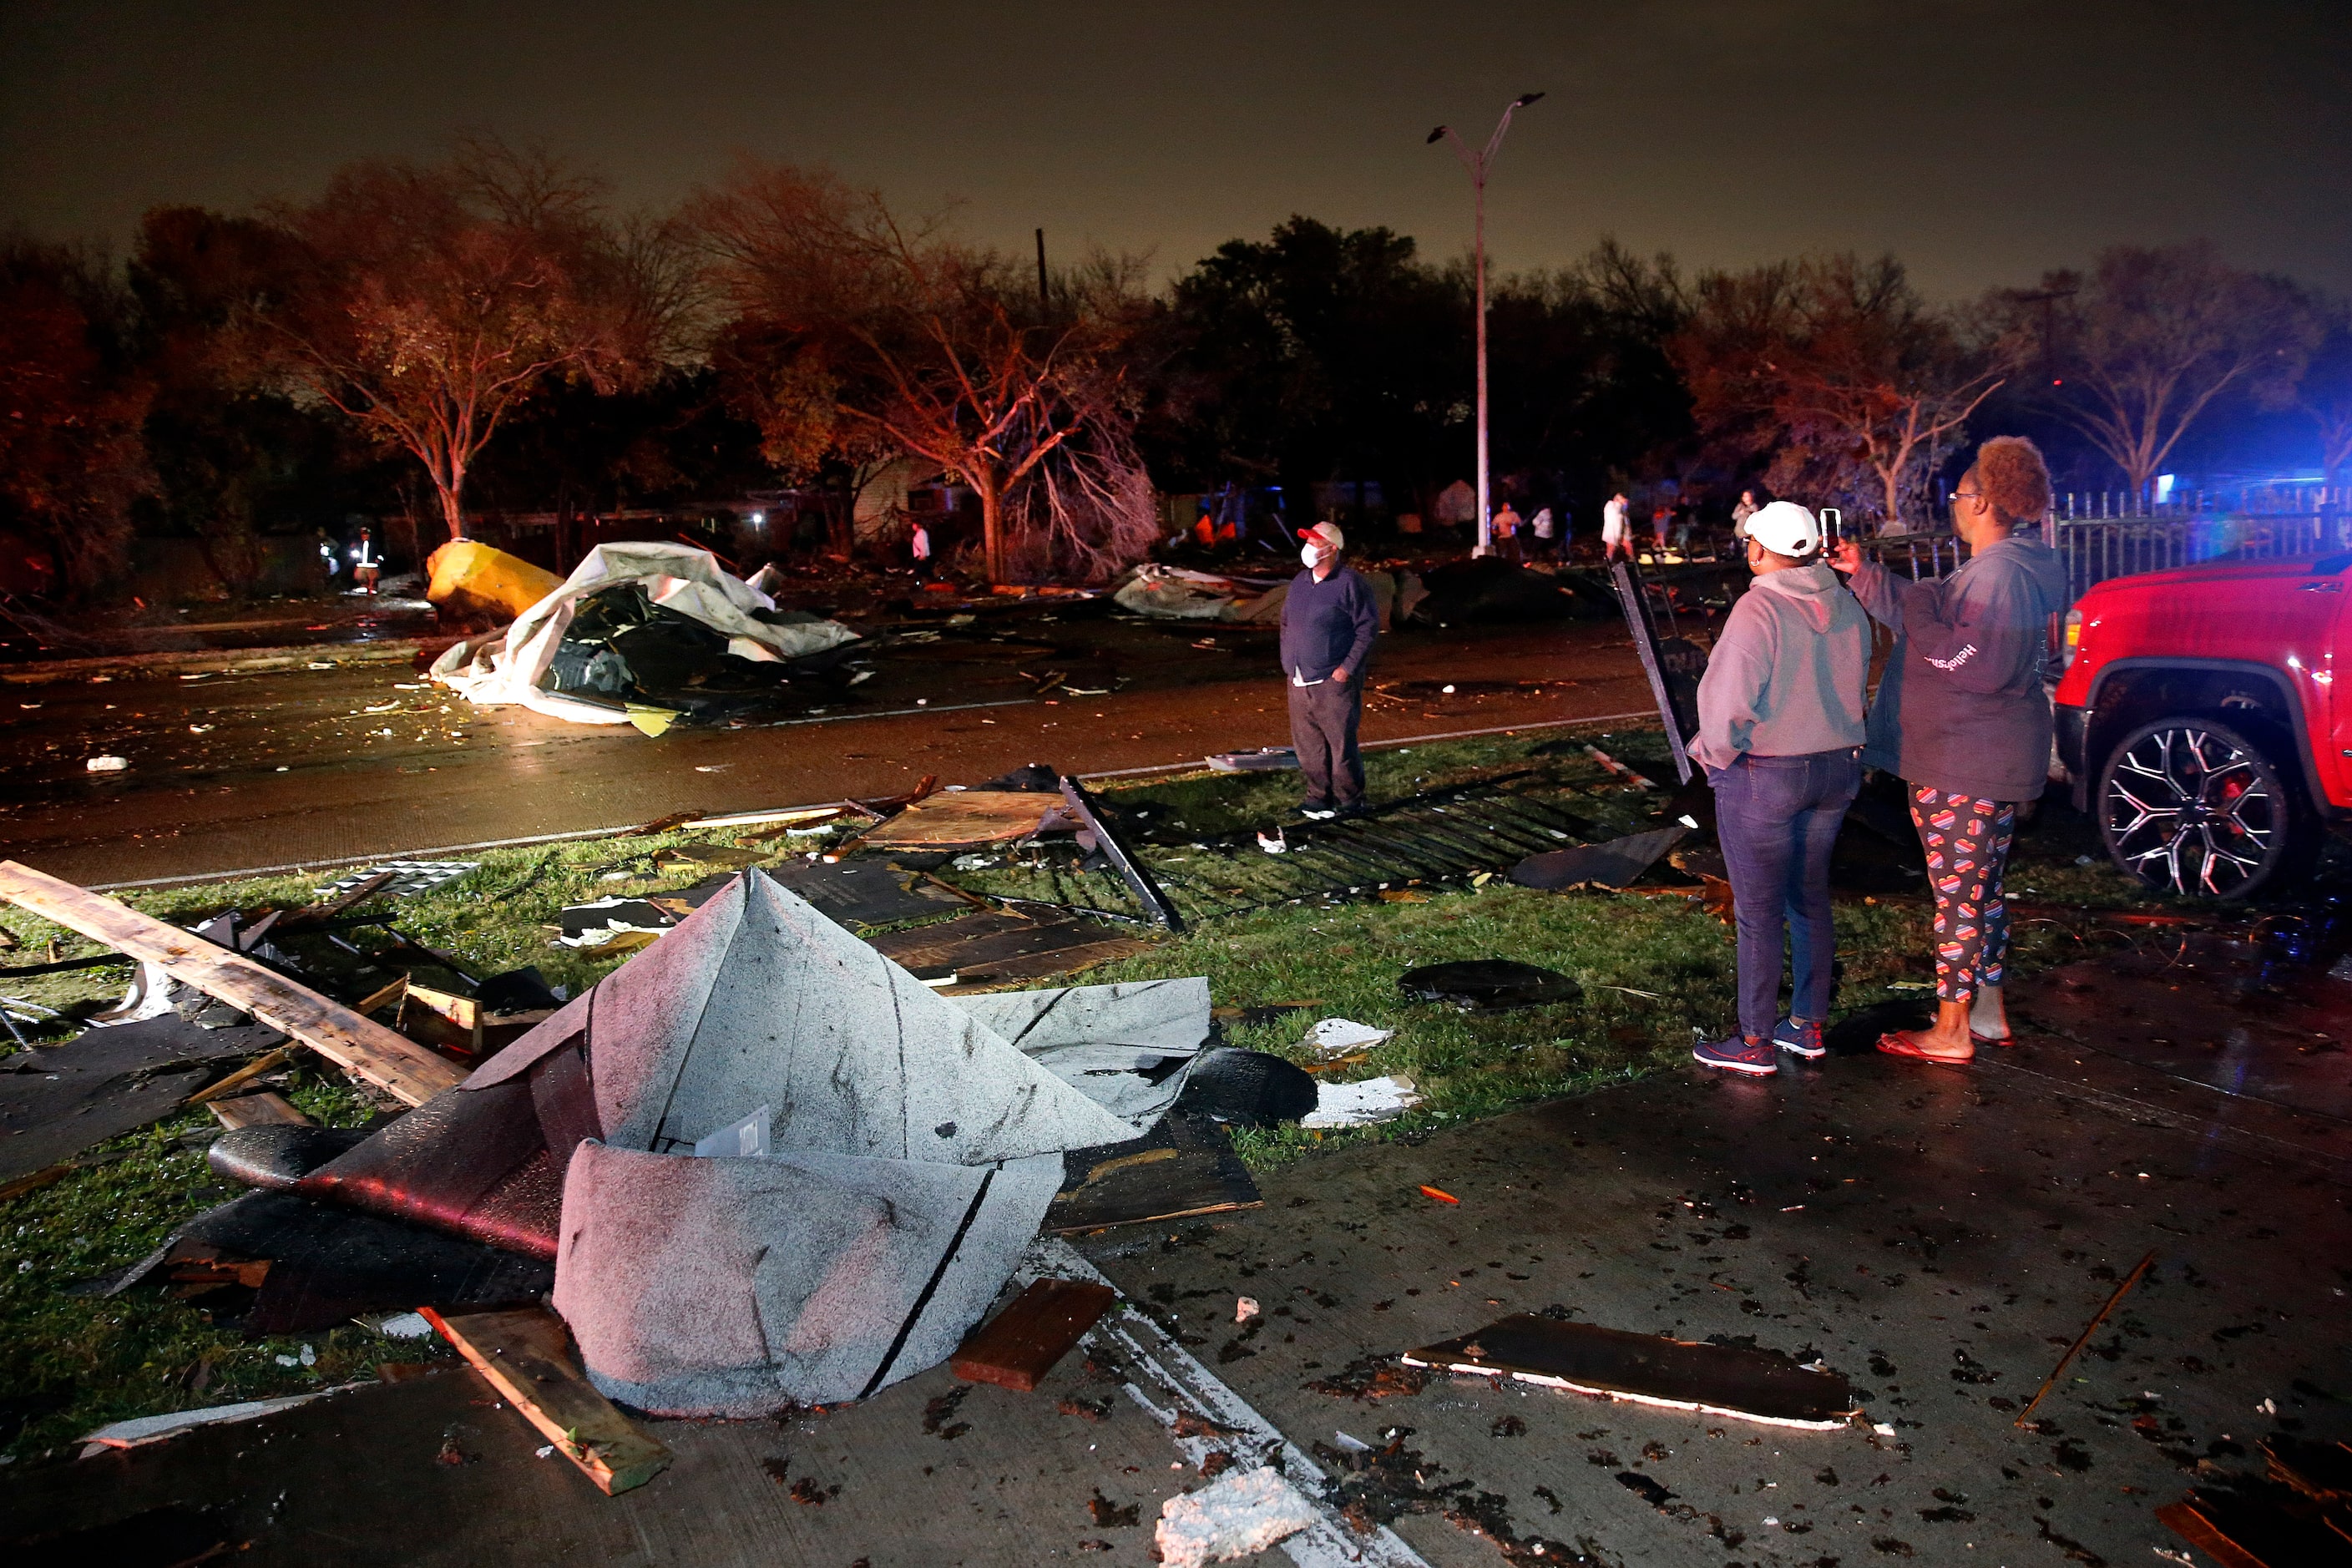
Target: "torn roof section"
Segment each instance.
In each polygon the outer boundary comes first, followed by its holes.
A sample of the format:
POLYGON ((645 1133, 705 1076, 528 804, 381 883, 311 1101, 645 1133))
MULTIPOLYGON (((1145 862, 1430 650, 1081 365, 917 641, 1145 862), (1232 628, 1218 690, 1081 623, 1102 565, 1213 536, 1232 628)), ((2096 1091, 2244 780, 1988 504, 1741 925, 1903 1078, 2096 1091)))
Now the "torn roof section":
POLYGON ((1134 1129, 1013 1047, 963 1006, 940 996, 772 878, 751 872, 475 1075, 465 1088, 476 1090, 511 1077, 564 1041, 584 1031, 593 1067, 597 1109, 608 1142, 657 1152, 682 1151, 763 1102, 777 1107, 772 1138, 780 1150, 977 1164, 1131 1138, 1134 1129))

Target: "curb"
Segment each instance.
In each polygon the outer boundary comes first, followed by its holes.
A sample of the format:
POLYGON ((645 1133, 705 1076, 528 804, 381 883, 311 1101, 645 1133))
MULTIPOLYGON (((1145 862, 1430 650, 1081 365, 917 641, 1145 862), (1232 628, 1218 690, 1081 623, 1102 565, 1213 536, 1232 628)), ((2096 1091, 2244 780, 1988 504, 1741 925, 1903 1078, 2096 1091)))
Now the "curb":
POLYGON ((425 639, 404 638, 372 642, 234 650, 184 650, 0 666, 0 685, 40 684, 103 676, 136 679, 142 676, 253 673, 307 668, 311 663, 331 662, 338 666, 411 662, 426 645, 425 639))

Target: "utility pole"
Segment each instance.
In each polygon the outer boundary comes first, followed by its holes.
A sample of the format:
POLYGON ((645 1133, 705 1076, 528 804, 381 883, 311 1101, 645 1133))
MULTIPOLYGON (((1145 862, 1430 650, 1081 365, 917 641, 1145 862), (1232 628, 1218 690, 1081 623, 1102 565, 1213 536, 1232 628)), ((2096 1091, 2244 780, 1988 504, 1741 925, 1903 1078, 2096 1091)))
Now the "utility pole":
POLYGON ((1427 143, 1448 140, 1470 174, 1474 189, 1475 222, 1474 237, 1475 339, 1477 541, 1474 553, 1481 557, 1492 553, 1489 457, 1489 412, 1487 363, 1487 322, 1484 234, 1484 194, 1489 169, 1517 110, 1540 100, 1544 92, 1522 93, 1507 107, 1483 152, 1474 153, 1449 126, 1440 125, 1428 135, 1427 143))

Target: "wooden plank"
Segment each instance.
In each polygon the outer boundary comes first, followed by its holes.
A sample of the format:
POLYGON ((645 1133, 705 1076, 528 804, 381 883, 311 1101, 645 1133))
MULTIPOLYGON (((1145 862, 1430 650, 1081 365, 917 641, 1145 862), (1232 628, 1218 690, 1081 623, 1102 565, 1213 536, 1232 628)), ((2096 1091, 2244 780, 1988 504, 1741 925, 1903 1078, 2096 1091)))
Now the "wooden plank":
POLYGON ((864 835, 861 843, 877 847, 952 847, 1002 842, 1029 836, 1065 813, 1061 797, 1038 792, 997 791, 946 791, 916 803, 864 835))
POLYGON ((0 862, 0 897, 157 967, 168 974, 249 1014, 414 1107, 462 1082, 465 1068, 257 963, 165 922, 11 860, 0 862))
POLYGON ((964 1381, 990 1383, 1023 1393, 1034 1391, 1045 1375, 1116 1300, 1116 1291, 1099 1283, 1042 1278, 1030 1284, 1018 1298, 993 1319, 972 1331, 950 1359, 951 1373, 964 1381))
POLYGON ((1059 1235, 1258 1207, 1264 1200, 1222 1129, 1193 1116, 1169 1114, 1142 1138, 1094 1149, 1070 1152, 1065 1158, 1068 1176, 1049 1207, 1044 1228, 1059 1235))
POLYGON ((210 1101, 209 1108, 218 1121, 227 1130, 263 1125, 315 1125, 308 1117, 281 1096, 271 1090, 250 1095, 210 1101))
POLYGON ((567 1328, 558 1316, 545 1310, 465 1314, 446 1317, 428 1307, 421 1314, 546 1437, 610 1496, 643 1484, 671 1464, 672 1455, 665 1446, 643 1433, 586 1380, 573 1358, 567 1328))
POLYGON ((287 1046, 278 1048, 236 1069, 215 1083, 188 1097, 187 1104, 200 1104, 233 1097, 255 1079, 285 1065, 293 1057, 296 1047, 287 1046))

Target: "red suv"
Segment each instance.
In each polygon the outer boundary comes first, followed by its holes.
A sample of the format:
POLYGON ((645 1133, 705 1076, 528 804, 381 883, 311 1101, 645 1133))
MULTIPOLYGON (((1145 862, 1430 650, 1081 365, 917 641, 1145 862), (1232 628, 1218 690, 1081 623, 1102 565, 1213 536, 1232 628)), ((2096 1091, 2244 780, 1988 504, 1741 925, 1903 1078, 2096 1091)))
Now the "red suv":
POLYGON ((2352 552, 2311 559, 2220 563, 2113 579, 2085 592, 2067 619, 2068 662, 2055 694, 2059 758, 2073 783, 2075 805, 2096 816, 2107 850, 2122 868, 2154 887, 2205 896, 2242 897, 2313 865, 2326 821, 2352 814, 2352 692, 2340 709, 2333 694, 2337 637, 2352 639, 2347 581, 2352 552))

